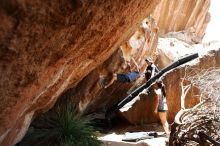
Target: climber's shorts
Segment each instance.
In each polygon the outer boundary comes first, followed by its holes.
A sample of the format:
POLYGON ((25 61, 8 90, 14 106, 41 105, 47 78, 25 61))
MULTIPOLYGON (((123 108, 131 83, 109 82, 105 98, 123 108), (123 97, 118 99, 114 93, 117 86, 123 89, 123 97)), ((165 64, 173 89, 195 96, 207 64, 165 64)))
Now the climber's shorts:
POLYGON ((130 81, 127 75, 125 74, 117 74, 117 81, 122 83, 129 82, 130 81))
POLYGON ((129 79, 129 82, 135 81, 139 76, 140 78, 140 73, 136 71, 131 71, 133 72, 129 72, 126 74, 129 79))

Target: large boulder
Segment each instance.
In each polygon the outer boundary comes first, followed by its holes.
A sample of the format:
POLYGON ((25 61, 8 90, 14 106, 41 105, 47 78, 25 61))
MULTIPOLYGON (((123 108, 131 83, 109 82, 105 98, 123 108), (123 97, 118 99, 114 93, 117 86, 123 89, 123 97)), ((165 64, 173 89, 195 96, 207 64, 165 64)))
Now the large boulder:
MULTIPOLYGON (((103 90, 99 83, 104 79, 109 79, 109 73, 114 71, 125 72, 123 67, 133 57, 140 66, 142 73, 146 65, 142 59, 146 56, 151 56, 154 60, 160 57, 160 53, 156 51, 159 32, 166 33, 170 31, 178 31, 186 29, 190 29, 201 37, 203 34, 209 19, 207 11, 209 4, 209 0, 199 1, 188 1, 184 0, 180 2, 162 0, 157 9, 154 9, 160 1, 146 0, 147 1, 135 0, 100 1, 96 0, 92 2, 79 0, 50 1, 36 0, 24 0, 20 1, 6 0, 2 0, 0 7, 0 15, 1 19, 0 30, 0 97, 1 101, 0 112, 0 145, 7 146, 13 145, 19 141, 25 133, 30 123, 36 115, 46 111, 52 107, 60 95, 65 92, 62 97, 67 96, 73 99, 79 106, 80 112, 89 113, 106 109, 116 102, 120 101, 124 97, 143 82, 144 78, 140 78, 133 84, 123 84, 116 83, 107 89, 103 90), (179 16, 187 14, 187 18, 180 22, 179 16), (156 23, 151 17, 146 18, 152 12, 156 19, 156 23), (178 13, 172 14, 171 8, 175 8, 178 13), (166 21, 163 19, 167 13, 169 17, 166 21), (187 3, 187 8, 182 5, 187 3), (159 23, 159 31, 156 24, 159 23), (191 8, 191 4, 196 6, 191 8), (203 10, 201 14, 197 12, 203 10), (167 23, 172 21, 172 25, 167 23)), ((148 122, 145 118, 152 117, 151 122, 156 120, 150 109, 148 109, 142 121, 148 122)), ((172 61, 164 55, 167 62, 158 61, 162 66, 172 61)), ((133 122, 139 123, 141 115, 138 113, 133 122)), ((133 114, 128 115, 128 121, 133 114)), ((139 107, 145 109, 144 105, 139 107)), ((152 101, 147 101, 150 105, 152 101)))
POLYGON ((117 48, 131 36, 142 20, 150 14, 155 7, 158 1, 148 0, 144 1, 140 0, 132 0, 126 1, 122 0, 110 1, 99 1, 65 0, 61 1, 57 0, 50 1, 40 0, 24 0, 20 1, 8 0, 2 0, 0 7, 0 15, 1 19, 0 30, 0 96, 1 103, 0 114, 0 146, 7 146, 13 145, 19 141, 25 133, 35 114, 50 109, 56 101, 58 96, 69 88, 74 86, 99 65, 109 58, 117 48))

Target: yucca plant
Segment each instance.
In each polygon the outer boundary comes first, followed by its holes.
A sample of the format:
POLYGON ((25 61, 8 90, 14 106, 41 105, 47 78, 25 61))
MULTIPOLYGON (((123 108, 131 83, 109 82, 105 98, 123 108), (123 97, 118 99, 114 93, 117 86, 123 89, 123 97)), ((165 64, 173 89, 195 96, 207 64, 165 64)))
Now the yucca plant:
POLYGON ((74 107, 68 104, 64 106, 58 106, 56 107, 52 110, 44 114, 32 123, 31 127, 32 127, 29 131, 27 135, 19 145, 24 146, 28 145, 37 146, 100 146, 102 142, 98 140, 93 128, 90 124, 89 119, 85 117, 80 116, 76 111, 74 107))

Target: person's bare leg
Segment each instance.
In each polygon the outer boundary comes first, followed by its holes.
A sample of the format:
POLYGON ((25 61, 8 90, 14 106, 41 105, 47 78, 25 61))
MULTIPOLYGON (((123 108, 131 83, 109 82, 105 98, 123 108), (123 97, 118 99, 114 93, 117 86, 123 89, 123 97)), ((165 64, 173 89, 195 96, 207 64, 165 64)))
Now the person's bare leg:
POLYGON ((169 127, 169 125, 167 121, 167 113, 165 112, 158 112, 159 116, 160 119, 163 126, 164 130, 169 137, 170 132, 169 127))

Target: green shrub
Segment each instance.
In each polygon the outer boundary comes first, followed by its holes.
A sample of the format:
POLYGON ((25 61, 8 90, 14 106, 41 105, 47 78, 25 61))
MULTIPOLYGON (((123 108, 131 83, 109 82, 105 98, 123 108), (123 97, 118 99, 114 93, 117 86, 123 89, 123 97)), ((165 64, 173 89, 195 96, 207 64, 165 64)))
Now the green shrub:
POLYGON ((51 111, 46 113, 41 116, 37 120, 33 122, 29 131, 23 140, 19 145, 24 146, 28 145, 35 146, 100 146, 102 142, 98 140, 93 128, 90 125, 89 119, 81 116, 77 114, 76 110, 72 106, 68 105, 64 106, 59 106, 55 108, 51 111))

